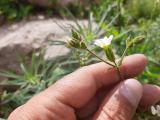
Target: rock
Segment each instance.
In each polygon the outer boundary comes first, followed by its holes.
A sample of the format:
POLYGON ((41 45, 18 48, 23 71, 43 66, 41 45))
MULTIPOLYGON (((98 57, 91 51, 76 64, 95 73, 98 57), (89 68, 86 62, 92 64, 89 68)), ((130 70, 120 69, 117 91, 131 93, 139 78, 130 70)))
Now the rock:
MULTIPOLYGON (((64 30, 58 25, 65 26, 69 26, 70 24, 74 26, 75 26, 75 22, 68 20, 52 19, 49 19, 45 20, 40 20, 25 22, 16 23, 12 25, 4 26, 0 28, 0 70, 13 70, 19 72, 20 72, 19 62, 18 61, 18 57, 16 56, 30 56, 33 51, 39 51, 42 49, 46 49, 46 52, 44 56, 45 59, 51 59, 57 56, 60 56, 65 55, 69 53, 69 49, 63 46, 57 45, 58 46, 53 45, 51 46, 48 44, 52 41, 58 40, 63 41, 67 40, 69 36, 69 32, 68 29, 64 30)), ((87 21, 86 20, 82 20, 78 23, 86 25, 87 21)))

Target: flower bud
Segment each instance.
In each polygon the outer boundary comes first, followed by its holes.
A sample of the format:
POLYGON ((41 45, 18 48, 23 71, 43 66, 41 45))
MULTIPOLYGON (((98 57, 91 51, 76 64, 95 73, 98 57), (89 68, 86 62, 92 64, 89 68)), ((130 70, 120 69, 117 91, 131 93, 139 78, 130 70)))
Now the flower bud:
POLYGON ((139 44, 143 42, 145 37, 143 36, 140 36, 136 37, 127 43, 127 47, 131 47, 135 44, 139 44))
POLYGON ((84 42, 80 42, 80 47, 78 48, 82 49, 86 49, 87 47, 85 43, 84 42))
POLYGON ((82 41, 81 36, 78 35, 78 33, 72 30, 72 39, 67 42, 66 46, 70 48, 71 48, 74 47, 72 48, 86 49, 87 48, 86 44, 82 41))
POLYGON ((78 46, 77 42, 73 40, 69 40, 66 44, 66 47, 70 48, 74 47, 74 48, 78 47, 78 46))

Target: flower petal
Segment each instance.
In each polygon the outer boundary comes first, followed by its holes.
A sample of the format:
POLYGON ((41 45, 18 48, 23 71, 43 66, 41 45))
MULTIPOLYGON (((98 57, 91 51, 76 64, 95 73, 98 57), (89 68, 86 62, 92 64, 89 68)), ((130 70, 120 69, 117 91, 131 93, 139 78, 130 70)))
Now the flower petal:
POLYGON ((160 116, 160 105, 157 105, 156 107, 158 116, 160 116))
POLYGON ((113 39, 113 35, 110 35, 108 39, 109 43, 110 41, 110 44, 113 39))
POLYGON ((151 111, 153 115, 156 115, 157 113, 157 111, 154 106, 151 106, 151 111))
POLYGON ((104 42, 103 44, 102 39, 98 39, 96 40, 95 40, 94 44, 100 47, 103 47, 104 46, 104 42))
POLYGON ((113 38, 113 35, 111 35, 107 38, 108 37, 104 37, 103 41, 105 45, 110 45, 113 38))
POLYGON ((103 39, 99 39, 95 40, 94 44, 100 47, 104 47, 106 45, 110 45, 113 38, 113 35, 110 35, 108 39, 108 37, 104 37, 103 39))

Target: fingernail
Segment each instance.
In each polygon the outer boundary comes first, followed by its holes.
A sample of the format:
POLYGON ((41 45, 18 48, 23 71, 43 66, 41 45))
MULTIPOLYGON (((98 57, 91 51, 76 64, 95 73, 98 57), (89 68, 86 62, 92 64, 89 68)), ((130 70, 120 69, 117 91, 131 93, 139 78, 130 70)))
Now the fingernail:
POLYGON ((142 96, 142 91, 143 89, 141 84, 136 80, 132 79, 129 79, 123 82, 121 87, 120 90, 120 95, 121 93, 123 97, 124 96, 133 106, 137 106, 142 96))

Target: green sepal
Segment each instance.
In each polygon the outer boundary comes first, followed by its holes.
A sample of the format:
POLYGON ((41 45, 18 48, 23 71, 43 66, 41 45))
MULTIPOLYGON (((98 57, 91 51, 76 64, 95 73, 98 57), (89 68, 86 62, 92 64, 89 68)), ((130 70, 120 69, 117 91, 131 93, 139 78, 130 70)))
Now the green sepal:
POLYGON ((72 39, 79 41, 83 40, 81 38, 81 36, 79 36, 77 32, 73 30, 72 29, 71 35, 72 33, 72 39))
POLYGON ((81 42, 80 45, 80 49, 86 49, 87 47, 85 43, 83 42, 81 42))
POLYGON ((71 40, 66 43, 66 47, 70 48, 74 47, 73 48, 86 49, 87 47, 85 43, 84 42, 80 42, 75 40, 71 40))
POLYGON ((78 39, 78 36, 77 31, 76 33, 73 29, 71 32, 72 34, 72 38, 78 39))
POLYGON ((112 62, 115 62, 115 57, 113 52, 111 48, 107 45, 103 47, 105 53, 108 60, 112 62))
POLYGON ((66 47, 70 48, 74 47, 77 48, 79 46, 77 42, 73 40, 71 40, 66 43, 66 47))
POLYGON ((126 44, 128 48, 133 46, 134 45, 139 44, 143 42, 145 38, 144 36, 138 36, 133 39, 127 42, 126 44))

